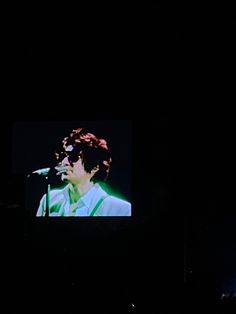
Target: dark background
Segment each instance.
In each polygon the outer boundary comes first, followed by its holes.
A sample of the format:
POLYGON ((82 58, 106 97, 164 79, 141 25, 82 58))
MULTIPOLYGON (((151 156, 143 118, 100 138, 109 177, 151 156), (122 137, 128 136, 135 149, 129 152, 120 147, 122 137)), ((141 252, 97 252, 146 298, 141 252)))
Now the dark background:
POLYGON ((183 223, 184 227, 184 245, 185 255, 184 262, 185 268, 184 277, 185 307, 187 312, 212 311, 219 313, 235 313, 235 300, 227 298, 236 291, 235 273, 236 267, 235 240, 236 236, 235 229, 236 218, 235 213, 235 204, 234 163, 235 155, 233 147, 235 123, 231 103, 234 92, 232 88, 232 71, 235 67, 234 57, 235 51, 235 15, 228 13, 220 12, 215 8, 204 13, 189 14, 182 22, 182 39, 181 44, 182 59, 182 88, 184 102, 192 108, 186 111, 184 131, 185 144, 183 162, 187 168, 183 183, 182 199, 185 204, 183 223), (221 299, 223 294, 227 295, 226 299, 221 299))
POLYGON ((4 25, 3 66, 1 129, 1 162, 2 166, 1 195, 1 227, 4 299, 10 311, 14 305, 31 313, 38 309, 76 313, 81 309, 83 313, 103 310, 108 312, 173 313, 183 312, 183 307, 190 313, 208 311, 228 312, 229 307, 220 301, 221 295, 235 289, 235 261, 234 136, 234 114, 235 32, 235 16, 230 12, 224 13, 222 8, 190 7, 180 7, 171 14, 171 7, 164 12, 157 8, 137 13, 137 7, 116 19, 111 13, 94 25, 90 9, 87 21, 73 20, 65 27, 64 16, 56 23, 52 22, 52 14, 48 19, 36 18, 32 13, 28 19, 22 14, 16 23, 12 12, 4 25), (99 221, 35 221, 30 218, 22 205, 25 195, 25 186, 20 175, 11 176, 12 146, 12 125, 17 121, 65 121, 65 116, 70 118, 76 114, 84 120, 132 120, 133 132, 133 154, 132 199, 135 206, 135 216, 130 219, 103 219, 99 221), (168 146, 172 139, 176 140, 175 150, 171 154, 179 174, 174 176, 168 160, 168 146), (170 193, 169 184, 173 178, 177 178, 171 193, 174 206, 169 207, 170 193), (170 104, 174 104, 175 112, 170 119, 167 108, 170 104), (136 304, 136 309, 131 309, 131 303, 136 304), (184 292, 181 286, 184 278, 184 292), (181 300, 185 305, 179 307, 181 300))
MULTIPOLYGON (((1 129, 1 203, 2 259, 4 274, 2 282, 8 307, 16 306, 31 314, 36 309, 70 312, 106 312, 183 313, 183 307, 178 304, 183 301, 188 313, 203 312, 207 303, 209 313, 219 301, 222 292, 231 290, 235 276, 235 229, 233 168, 234 162, 234 116, 232 109, 233 104, 229 89, 234 86, 234 58, 235 18, 229 14, 204 8, 179 8, 171 14, 171 7, 164 13, 160 8, 137 11, 137 5, 115 19, 113 14, 107 14, 96 23, 90 9, 84 22, 80 16, 68 24, 60 14, 56 23, 52 19, 57 13, 50 14, 49 19, 36 18, 34 14, 19 15, 20 19, 9 18, 4 25, 3 66, 1 129), (25 185, 20 174, 11 175, 12 159, 12 127, 16 121, 40 122, 55 121, 71 121, 76 115, 76 120, 132 120, 132 201, 135 211, 131 219, 72 220, 32 220, 22 205, 25 197, 25 185), (168 147, 172 139, 176 142, 175 149, 170 154, 179 174, 174 176, 168 153, 168 147), (168 114, 168 106, 174 104, 176 114, 168 114), (170 191, 169 184, 175 178, 174 189, 170 191), (131 303, 136 304, 136 309, 131 309, 131 303), (170 207, 170 193, 173 202, 170 207), (184 292, 181 286, 184 278, 184 292)), ((48 156, 44 156, 36 162, 46 164, 48 156)))
POLYGON ((1 132, 4 136, 2 145, 6 153, 2 154, 2 176, 7 179, 2 181, 1 207, 2 214, 1 221, 4 242, 3 249, 9 276, 6 282, 7 292, 16 298, 19 306, 23 306, 25 301, 30 312, 29 299, 37 303, 37 307, 61 310, 67 308, 72 311, 79 309, 89 311, 101 309, 116 311, 132 311, 132 302, 136 307, 136 311, 150 310, 160 307, 155 304, 156 294, 159 293, 159 302, 165 304, 166 292, 169 288, 169 281, 174 269, 172 265, 174 257, 172 249, 173 239, 170 243, 169 235, 173 224, 168 208, 168 186, 170 178, 168 166, 168 115, 158 113, 156 119, 140 119, 110 120, 104 126, 104 120, 93 118, 101 133, 107 132, 107 125, 110 133, 106 134, 113 144, 114 153, 119 159, 114 161, 114 170, 110 182, 132 201, 133 213, 132 217, 101 217, 95 220, 87 219, 39 219, 32 217, 31 213, 25 206, 25 189, 28 183, 25 174, 37 168, 47 166, 52 142, 64 133, 64 129, 52 128, 62 124, 70 129, 75 121, 61 122, 61 120, 39 121, 27 119, 23 122, 7 121, 1 125, 1 132), (120 176, 125 176, 127 185, 122 183, 120 176), (122 163, 126 166, 125 172, 119 168, 122 163), (23 297, 19 292, 24 284, 23 297), (57 296, 63 293, 63 299, 57 296), (32 144, 32 138, 37 140, 32 144), (44 151, 45 145, 49 149, 44 151))

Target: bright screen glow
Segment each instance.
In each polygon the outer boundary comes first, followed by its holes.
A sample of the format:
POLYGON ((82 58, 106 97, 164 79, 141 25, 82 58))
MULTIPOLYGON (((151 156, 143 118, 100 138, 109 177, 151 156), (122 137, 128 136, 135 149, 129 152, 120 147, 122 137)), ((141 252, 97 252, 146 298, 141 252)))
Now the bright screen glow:
POLYGON ((26 181, 26 206, 34 217, 69 217, 130 216, 132 212, 131 199, 132 147, 132 125, 130 120, 110 120, 106 121, 40 122, 16 122, 13 129, 12 164, 14 173, 19 173, 25 175, 26 181))

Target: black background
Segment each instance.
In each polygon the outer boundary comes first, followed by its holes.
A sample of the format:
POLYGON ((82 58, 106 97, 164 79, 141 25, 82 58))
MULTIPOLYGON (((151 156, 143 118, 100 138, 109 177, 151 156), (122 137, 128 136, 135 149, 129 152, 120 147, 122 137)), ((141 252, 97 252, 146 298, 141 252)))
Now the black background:
MULTIPOLYGON (((132 310, 132 302, 136 307, 136 311, 143 312, 155 310, 162 304, 166 305, 170 282, 175 274, 173 262, 175 258, 173 241, 170 236, 174 222, 168 218, 168 185, 169 181, 168 166, 168 115, 155 108, 154 115, 150 109, 150 94, 145 95, 143 99, 138 99, 132 91, 127 92, 125 87, 101 86, 101 90, 97 92, 97 78, 95 84, 87 83, 86 95, 62 95, 61 90, 54 81, 49 89, 44 85, 47 80, 47 72, 50 62, 45 63, 45 72, 38 73, 40 63, 33 61, 34 69, 27 69, 23 76, 8 89, 11 100, 4 101, 7 112, 3 113, 1 128, 3 153, 1 155, 2 172, 1 191, 1 223, 4 263, 7 275, 3 282, 5 289, 6 300, 14 300, 15 304, 5 301, 10 309, 16 305, 31 313, 35 306, 38 310, 65 311, 75 313, 79 310, 85 313, 97 311, 124 313, 132 310), (13 171, 13 160, 16 156, 12 145, 13 127, 18 121, 33 122, 55 121, 56 122, 73 120, 76 113, 85 120, 132 120, 132 174, 131 179, 133 216, 129 218, 105 218, 97 220, 56 220, 52 221, 32 219, 24 206, 25 192, 25 182, 21 173, 13 171), (134 117, 138 110, 141 114, 141 118, 134 117), (58 114, 59 105, 65 108, 58 114), (33 72, 28 78, 29 71, 33 72)), ((24 150, 27 145, 21 137, 17 146, 22 150, 21 156, 25 154, 24 150)), ((34 53, 22 60, 27 61, 40 53, 34 53)), ((42 167, 46 164, 48 156, 44 156, 42 167)), ((77 87, 73 87, 75 94, 78 92, 77 87)))
MULTIPOLYGON (((1 202, 4 249, 10 280, 5 281, 8 291, 13 289, 12 297, 16 298, 20 290, 24 284, 24 296, 19 299, 18 303, 29 303, 29 297, 37 303, 39 308, 44 308, 46 303, 48 308, 54 309, 68 308, 72 311, 76 308, 91 310, 102 308, 129 311, 133 302, 140 311, 144 311, 148 308, 152 309, 156 307, 154 300, 158 290, 160 295, 160 302, 164 303, 166 292, 169 288, 169 281, 174 268, 171 264, 175 258, 173 251, 173 240, 169 238, 173 223, 168 212, 168 185, 169 181, 168 156, 168 115, 157 113, 156 119, 132 119, 131 127, 132 139, 130 148, 130 137, 125 139, 127 151, 119 140, 119 135, 125 135, 126 131, 130 132, 130 119, 127 126, 127 120, 113 120, 108 123, 115 129, 123 123, 124 130, 118 133, 115 143, 122 146, 122 151, 115 151, 121 157, 125 151, 131 152, 126 157, 125 164, 130 163, 131 169, 127 168, 124 174, 131 183, 131 191, 118 179, 113 181, 127 197, 131 196, 133 211, 132 217, 101 217, 95 220, 87 219, 80 220, 76 219, 51 220, 34 218, 25 206, 25 189, 27 182, 25 175, 25 169, 34 170, 35 160, 35 153, 39 148, 29 142, 19 126, 34 125, 40 126, 40 132, 48 133, 48 126, 61 124, 61 120, 37 122, 32 118, 20 123, 15 120, 6 122, 1 127, 4 141, 3 146, 6 153, 2 155, 2 176, 7 179, 2 181, 2 192, 1 202), (58 299, 58 293, 64 293, 63 301, 58 299)), ((48 152, 41 152, 42 160, 37 156, 38 168, 48 164, 48 152)), ((49 133, 49 137, 46 142, 50 142, 54 135, 49 133)), ((101 125, 101 120, 97 118, 97 124, 101 125)), ((69 127, 75 122, 70 121, 69 127)))
POLYGON ((184 130, 185 144, 183 162, 187 170, 184 178, 182 195, 186 208, 184 212, 185 276, 185 304, 187 312, 196 312, 200 310, 215 311, 219 313, 235 312, 235 308, 231 308, 232 300, 221 300, 222 294, 229 295, 236 290, 235 271, 236 260, 235 249, 235 226, 236 220, 235 216, 234 183, 234 165, 235 154, 233 153, 234 129, 235 124, 231 104, 233 95, 232 82, 232 71, 235 67, 234 62, 235 45, 233 39, 235 35, 235 16, 214 10, 190 15, 182 21, 182 66, 182 88, 184 102, 192 108, 185 111, 186 115, 184 130))
POLYGON ((142 10, 142 14, 138 14, 135 7, 122 19, 114 20, 112 15, 94 26, 90 18, 76 26, 73 19, 66 29, 62 20, 58 23, 46 23, 45 19, 22 18, 13 24, 10 18, 4 25, 6 43, 3 50, 4 78, 2 83, 3 99, 1 118, 1 147, 2 181, 1 196, 2 268, 5 272, 3 281, 6 303, 10 309, 15 305, 31 313, 36 309, 66 310, 72 313, 106 310, 110 313, 119 312, 162 313, 179 313, 179 304, 183 299, 188 313, 216 309, 225 314, 227 310, 219 301, 221 294, 234 288, 235 264, 234 135, 234 122, 233 100, 235 53, 235 16, 230 13, 225 14, 216 8, 180 8, 172 15, 169 8, 164 15, 161 9, 142 10), (20 176, 11 176, 12 156, 12 125, 17 121, 62 121, 74 119, 75 113, 79 120, 132 120, 133 131, 132 154, 133 158, 132 197, 136 210, 133 219, 103 219, 99 221, 37 221, 30 218, 21 204, 24 199, 24 185, 20 176), (168 145, 173 138, 177 142, 172 155, 180 174, 174 176, 168 159, 168 145), (170 193, 168 186, 173 176, 176 180, 173 193, 173 206, 169 207, 170 193), (171 122, 167 109, 170 103, 175 105, 175 113, 171 122), (184 293, 180 289, 184 278, 184 293), (131 303, 136 304, 136 309, 131 309, 131 303))
POLYGON ((3 95, 0 130, 1 134, 1 216, 2 262, 4 295, 3 308, 7 305, 9 313, 16 307, 30 313, 40 310, 46 311, 76 313, 104 312, 113 313, 154 313, 164 307, 163 312, 177 311, 182 277, 182 261, 181 238, 182 222, 181 209, 172 211, 169 207, 169 193, 168 186, 172 175, 168 161, 169 129, 170 120, 167 107, 177 95, 171 84, 173 56, 172 40, 176 30, 170 31, 169 18, 158 21, 143 12, 141 16, 131 12, 126 27, 120 19, 113 23, 113 16, 109 15, 109 22, 100 21, 95 27, 88 21, 75 27, 71 25, 67 32, 62 23, 48 23, 43 19, 36 19, 33 14, 21 15, 12 24, 10 19, 5 23, 4 70, 2 87, 3 95), (23 206, 25 195, 25 183, 20 173, 12 172, 13 163, 12 130, 16 122, 76 121, 107 120, 132 120, 132 202, 136 214, 129 219, 123 218, 92 220, 34 220, 23 206), (134 23, 129 19, 131 15, 138 20, 134 23))

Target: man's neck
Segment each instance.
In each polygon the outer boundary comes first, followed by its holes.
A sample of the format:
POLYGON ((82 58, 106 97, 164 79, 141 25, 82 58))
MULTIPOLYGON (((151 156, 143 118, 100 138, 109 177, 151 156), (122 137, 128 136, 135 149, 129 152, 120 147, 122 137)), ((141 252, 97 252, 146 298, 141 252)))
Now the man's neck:
POLYGON ((71 200, 74 202, 77 202, 79 199, 81 197, 89 191, 94 185, 94 183, 90 181, 82 184, 78 184, 76 185, 70 184, 70 188, 69 188, 71 200))

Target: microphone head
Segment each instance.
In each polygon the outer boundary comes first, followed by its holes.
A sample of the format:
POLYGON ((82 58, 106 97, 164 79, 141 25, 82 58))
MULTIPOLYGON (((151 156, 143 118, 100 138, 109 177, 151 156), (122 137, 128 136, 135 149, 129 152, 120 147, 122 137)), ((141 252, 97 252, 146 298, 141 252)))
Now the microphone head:
POLYGON ((57 166, 56 165, 55 170, 57 170, 57 171, 56 175, 60 175, 67 172, 68 168, 68 166, 57 166))
POLYGON ((32 174, 36 174, 45 176, 48 175, 49 172, 51 168, 50 167, 48 168, 44 168, 33 171, 32 174))
POLYGON ((38 169, 34 171, 30 174, 27 175, 28 179, 31 175, 38 175, 45 176, 49 175, 49 173, 53 172, 54 174, 55 170, 56 170, 56 175, 62 175, 62 174, 67 172, 68 168, 67 166, 57 166, 55 167, 50 168, 52 167, 45 168, 39 169, 38 169), (53 169, 54 171, 52 171, 53 169))

